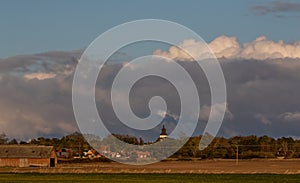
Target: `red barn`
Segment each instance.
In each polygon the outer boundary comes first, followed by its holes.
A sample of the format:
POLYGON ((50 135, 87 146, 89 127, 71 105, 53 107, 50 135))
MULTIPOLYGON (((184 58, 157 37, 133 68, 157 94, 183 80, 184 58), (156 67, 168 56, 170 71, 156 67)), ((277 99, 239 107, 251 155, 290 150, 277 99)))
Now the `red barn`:
POLYGON ((53 146, 42 146, 20 145, 0 145, 0 166, 4 166, 23 167, 35 166, 44 167, 55 167, 55 166, 57 162, 57 157, 54 149, 53 146))

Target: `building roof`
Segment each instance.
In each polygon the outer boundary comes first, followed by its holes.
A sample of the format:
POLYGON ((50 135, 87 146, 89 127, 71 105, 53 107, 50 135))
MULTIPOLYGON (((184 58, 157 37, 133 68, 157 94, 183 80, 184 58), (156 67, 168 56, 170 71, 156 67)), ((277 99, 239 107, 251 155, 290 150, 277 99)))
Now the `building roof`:
POLYGON ((49 158, 53 149, 53 146, 40 146, 22 145, 0 145, 0 158, 49 158))

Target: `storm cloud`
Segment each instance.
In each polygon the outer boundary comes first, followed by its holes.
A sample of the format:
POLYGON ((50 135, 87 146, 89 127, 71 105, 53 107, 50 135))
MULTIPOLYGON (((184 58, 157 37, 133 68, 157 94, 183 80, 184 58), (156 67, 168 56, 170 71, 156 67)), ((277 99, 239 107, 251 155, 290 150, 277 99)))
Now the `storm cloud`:
MULTIPOLYGON (((218 55, 225 77, 227 88, 227 109, 222 127, 219 132, 219 136, 248 135, 269 135, 274 137, 285 136, 299 136, 300 86, 300 60, 296 57, 286 58, 285 55, 278 57, 261 56, 261 54, 254 50, 251 57, 242 56, 243 51, 250 45, 239 46, 235 38, 221 37, 209 44, 218 55), (225 41, 223 46, 218 43, 225 41)), ((53 52, 8 58, 0 60, 0 132, 4 132, 10 137, 25 139, 41 136, 61 136, 78 130, 72 108, 72 82, 74 71, 78 62, 81 52, 77 51, 74 52, 53 52)), ((168 104, 168 111, 157 115, 165 115, 164 123, 169 133, 176 125, 176 121, 180 111, 176 106, 181 105, 174 87, 168 82, 159 78, 149 77, 139 81, 133 88, 131 100, 132 109, 140 118, 149 115, 148 102, 153 95, 163 95, 168 104)), ((114 77, 123 65, 122 62, 105 66, 98 81, 96 91, 96 98, 100 115, 106 120, 107 127, 115 133, 120 133, 120 123, 111 108, 109 89, 114 77)), ((201 111, 198 128, 194 134, 201 134, 205 126, 210 109, 217 106, 210 103, 210 91, 204 73, 198 71, 193 62, 187 62, 183 57, 172 57, 194 76, 201 102, 201 111)), ((153 132, 135 132, 137 136, 144 135, 145 139, 154 139, 162 126, 158 126, 153 132)), ((258 42, 271 41, 261 38, 251 43, 252 47, 258 42)), ((133 134, 131 129, 126 129, 123 133, 133 134)), ((164 52, 159 53, 169 56, 172 52, 164 52)), ((287 46, 280 43, 273 43, 277 46, 287 46)), ((300 54, 296 50, 293 55, 300 54)))

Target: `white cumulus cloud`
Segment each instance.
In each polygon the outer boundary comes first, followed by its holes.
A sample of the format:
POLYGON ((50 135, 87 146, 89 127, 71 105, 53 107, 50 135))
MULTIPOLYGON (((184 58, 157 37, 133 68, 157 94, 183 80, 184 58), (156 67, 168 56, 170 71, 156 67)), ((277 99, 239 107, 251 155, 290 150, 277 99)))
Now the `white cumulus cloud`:
MULTIPOLYGON (((268 59, 289 58, 300 58, 300 41, 294 43, 286 44, 281 40, 277 42, 268 39, 267 37, 263 36, 256 38, 254 41, 242 44, 239 43, 236 37, 230 37, 222 35, 216 38, 211 42, 208 45, 217 58, 238 59, 249 59, 264 60, 268 59)), ((204 43, 190 39, 182 41, 178 46, 171 46, 168 51, 155 50, 153 54, 163 56, 168 58, 173 59, 184 61, 192 61, 192 57, 178 47, 180 47, 187 50, 194 55, 196 55, 196 59, 212 58, 209 51, 204 43)))
POLYGON ((156 55, 169 58, 173 60, 190 61, 194 60, 193 58, 201 60, 202 59, 212 58, 213 56, 205 42, 198 42, 192 39, 188 39, 183 41, 177 46, 171 46, 168 51, 163 51, 159 49, 154 51, 154 53, 152 54, 156 55))
POLYGON ((219 36, 210 43, 209 46, 212 50, 218 59, 219 58, 223 57, 227 58, 231 58, 235 57, 239 54, 241 50, 241 46, 237 40, 237 38, 235 37, 219 36))
POLYGON ((249 59, 255 59, 262 60, 266 59, 283 58, 300 58, 300 42, 297 42, 293 44, 286 44, 282 41, 275 42, 266 38, 265 36, 261 36, 256 39, 252 42, 244 44, 242 51, 240 54, 241 59, 242 58, 249 59))

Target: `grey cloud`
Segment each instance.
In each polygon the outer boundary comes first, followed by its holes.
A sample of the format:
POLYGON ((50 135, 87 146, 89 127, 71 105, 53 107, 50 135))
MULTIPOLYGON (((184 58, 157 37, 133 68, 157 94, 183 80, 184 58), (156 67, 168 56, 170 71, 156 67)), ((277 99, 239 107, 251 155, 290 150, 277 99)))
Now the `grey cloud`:
MULTIPOLYGON (((253 12, 260 15, 264 15, 272 13, 281 13, 294 12, 299 13, 300 9, 300 3, 293 2, 279 1, 273 1, 263 5, 257 5, 252 8, 253 12)), ((279 14, 278 16, 280 16, 279 14)))
POLYGON ((4 132, 9 136, 21 139, 26 139, 39 136, 58 136, 76 131, 77 127, 71 110, 71 91, 72 73, 76 65, 75 59, 79 54, 76 52, 50 52, 48 53, 14 57, 6 59, 0 60, 0 73, 1 77, 0 82, 0 99, 1 97, 0 109, 1 113, 0 118, 0 131, 4 132), (54 73, 55 77, 50 77, 42 81, 40 76, 51 76, 50 73, 54 73), (33 77, 35 73, 39 73, 38 77, 33 77))
POLYGON ((262 122, 263 124, 268 125, 272 124, 272 123, 267 117, 262 114, 258 113, 257 115, 256 113, 254 117, 262 122))
POLYGON ((283 121, 290 122, 298 122, 300 119, 300 112, 296 111, 297 112, 286 112, 280 115, 279 114, 279 119, 280 117, 283 121))
MULTIPOLYGON (((71 90, 73 74, 79 54, 65 52, 57 54, 49 53, 4 59, 0 61, 0 99, 0 130, 12 137, 25 139, 40 136, 60 136, 78 130, 73 113, 71 99, 71 90), (54 77, 42 80, 33 78, 29 79, 24 78, 24 74, 35 73, 40 72, 57 74, 54 77)), ((254 135, 270 135, 276 137, 288 135, 293 136, 299 136, 300 125, 297 121, 300 109, 300 84, 300 59, 278 59, 259 61, 238 59, 232 60, 220 59, 227 85, 228 102, 228 116, 224 121, 219 134, 223 136, 256 134, 254 135)), ((164 80, 152 76, 139 81, 133 88, 131 98, 132 110, 140 117, 149 115, 148 102, 152 96, 161 95, 166 99, 168 106, 168 113, 164 121, 169 132, 176 126, 177 120, 173 117, 180 115, 178 95, 171 84, 164 80)), ((97 84, 96 95, 97 105, 101 116, 110 130, 115 133, 122 133, 135 134, 146 139, 155 139, 160 130, 161 126, 157 126, 152 132, 140 131, 133 131, 121 124, 116 117, 111 107, 109 90, 114 77, 123 64, 106 65, 100 76, 97 84)), ((204 73, 199 71, 193 62, 178 62, 187 69, 195 81, 199 91, 202 108, 209 109, 212 105, 210 101, 210 93, 204 73)), ((200 134, 205 126, 207 118, 202 118, 194 134, 200 134)))
POLYGON ((298 131, 296 130, 300 124, 294 123, 289 125, 285 125, 282 119, 278 119, 278 114, 284 113, 287 111, 297 111, 300 106, 298 102, 300 98, 298 94, 300 90, 298 83, 300 80, 300 75, 297 70, 300 69, 300 64, 299 60, 268 60, 264 62, 254 61, 256 60, 246 61, 224 62, 223 67, 225 76, 227 79, 228 97, 228 101, 231 105, 231 111, 234 115, 235 119, 224 124, 227 128, 231 127, 234 131, 238 131, 242 134, 268 134, 276 137, 286 135, 293 135, 297 136, 298 131))

